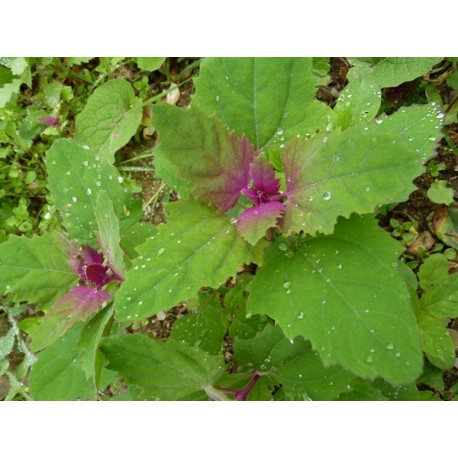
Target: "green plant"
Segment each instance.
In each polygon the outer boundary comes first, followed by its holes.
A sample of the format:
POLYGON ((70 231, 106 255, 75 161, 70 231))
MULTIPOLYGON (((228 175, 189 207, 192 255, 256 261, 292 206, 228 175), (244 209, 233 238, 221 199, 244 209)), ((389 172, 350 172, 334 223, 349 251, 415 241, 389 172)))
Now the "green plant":
MULTIPOLYGON (((435 151, 444 115, 436 103, 403 107, 391 115, 380 113, 382 90, 422 76, 441 59, 353 59, 347 85, 333 109, 315 98, 317 84, 323 84, 322 59, 207 59, 202 62, 191 107, 184 109, 158 103, 152 107, 152 123, 160 138, 154 152, 156 173, 179 193, 180 201, 167 204, 168 222, 156 228, 138 222, 143 210, 114 165, 119 150, 137 133, 144 103, 125 80, 111 80, 97 87, 77 116, 75 139, 56 139, 46 154, 47 186, 61 219, 66 238, 51 232, 29 239, 13 236, 0 246, 0 286, 17 301, 33 303, 44 315, 23 320, 20 327, 30 335, 32 351, 42 350, 31 372, 31 396, 35 399, 93 399, 110 384, 125 399, 175 400, 234 399, 419 399, 416 382, 423 375, 423 352, 441 370, 452 367, 450 340, 443 344, 446 320, 458 314, 453 305, 454 276, 427 281, 432 256, 422 265, 419 276, 424 295, 418 299, 411 271, 398 261, 405 247, 380 228, 374 216, 380 206, 403 201, 415 188, 411 181, 423 172, 423 165, 435 151), (162 342, 141 331, 150 317, 184 303, 194 312, 175 320, 170 337, 162 342), (442 308, 444 294, 449 304, 442 308)), ((396 223, 393 228, 406 243, 414 226, 396 223)))

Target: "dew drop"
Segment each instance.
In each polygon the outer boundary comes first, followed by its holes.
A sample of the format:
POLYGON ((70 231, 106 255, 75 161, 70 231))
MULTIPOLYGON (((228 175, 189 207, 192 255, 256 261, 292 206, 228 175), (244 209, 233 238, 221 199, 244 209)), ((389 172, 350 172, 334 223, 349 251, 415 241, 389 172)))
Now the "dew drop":
POLYGON ((436 118, 439 119, 443 119, 445 117, 445 113, 441 112, 439 112, 438 114, 437 112, 436 118))
POLYGON ((71 199, 73 203, 76 203, 77 201, 77 197, 72 197, 71 199))
POLYGON ((328 191, 324 193, 323 198, 324 200, 329 201, 331 198, 331 192, 328 191))
POLYGON ((284 131, 282 128, 278 128, 276 131, 277 136, 278 135, 282 135, 284 131))
POLYGON ((368 363, 372 363, 374 360, 372 356, 368 356, 366 360, 368 363))
POLYGON ((291 287, 291 283, 289 281, 285 281, 283 284, 283 288, 288 289, 291 287))
POLYGON ((337 267, 338 269, 342 269, 343 265, 342 264, 338 264, 337 267))
POLYGON ((157 254, 158 256, 162 255, 165 251, 165 248, 161 247, 158 251, 157 254))
POLYGON ((400 354, 402 353, 399 352, 395 353, 396 358, 397 357, 400 357, 402 355, 400 354))
POLYGON ((91 195, 92 193, 92 192, 91 188, 87 188, 86 191, 86 195, 91 195))
POLYGON ((288 248, 287 244, 282 242, 282 243, 279 244, 278 249, 281 251, 286 251, 288 248))
POLYGON ((427 138, 429 139, 428 140, 433 142, 436 141, 436 137, 435 136, 431 136, 427 138))
POLYGON ((391 343, 390 343, 385 347, 389 350, 393 350, 394 349, 394 345, 391 343))
POLYGON ((305 313, 301 312, 297 314, 297 318, 301 320, 304 318, 304 314, 305 313))
POLYGON ((383 123, 383 119, 379 118, 378 117, 375 121, 377 125, 378 124, 379 125, 383 123))
POLYGON ((143 303, 143 302, 142 300, 138 301, 137 305, 138 304, 140 307, 143 303))

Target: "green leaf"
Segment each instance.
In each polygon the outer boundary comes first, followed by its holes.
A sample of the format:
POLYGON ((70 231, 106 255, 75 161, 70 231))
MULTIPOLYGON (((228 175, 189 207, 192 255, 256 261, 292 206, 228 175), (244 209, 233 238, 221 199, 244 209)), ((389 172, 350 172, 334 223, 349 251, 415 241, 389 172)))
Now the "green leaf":
POLYGON ((111 307, 106 307, 94 316, 85 326, 82 330, 80 340, 78 344, 79 354, 79 359, 81 362, 81 366, 86 375, 87 379, 97 379, 96 374, 96 366, 98 346, 103 333, 107 325, 113 314, 113 308, 111 307))
POLYGON ((103 340, 101 346, 103 352, 109 360, 108 368, 117 371, 126 381, 130 385, 134 385, 142 389, 144 395, 151 400, 179 400, 191 395, 204 391, 206 386, 212 385, 224 373, 225 365, 223 356, 212 356, 199 349, 175 342, 170 341, 165 343, 152 340, 144 335, 132 334, 123 336, 114 336, 103 340))
POLYGON ((97 88, 89 98, 85 107, 78 115, 76 119, 76 125, 77 133, 74 139, 82 144, 87 145, 105 161, 109 163, 113 163, 115 152, 125 145, 136 132, 141 120, 142 112, 142 101, 135 96, 132 86, 126 80, 111 80, 97 88))
MULTIPOLYGON (((370 121, 376 116, 380 108, 381 102, 381 89, 369 78, 367 78, 367 73, 355 73, 350 70, 347 76, 349 83, 340 94, 333 112, 335 119, 336 125, 345 129, 349 126, 365 121, 370 121)), ((328 129, 334 127, 332 123, 328 129)))
POLYGON ((453 203, 454 199, 454 191, 452 187, 448 187, 448 181, 444 180, 440 180, 433 182, 427 192, 427 195, 430 200, 435 203, 449 205, 453 203))
POLYGON ((116 317, 121 320, 141 319, 171 307, 182 301, 192 298, 202 286, 217 287, 234 274, 242 263, 260 262, 262 246, 252 247, 237 234, 235 227, 226 216, 220 214, 214 209, 196 201, 180 201, 168 207, 171 213, 170 222, 159 227, 158 234, 139 247, 137 251, 140 255, 134 262, 134 266, 128 273, 116 296, 115 303, 116 317))
POLYGON ((81 323, 70 330, 52 345, 39 354, 38 360, 32 368, 30 376, 30 391, 31 395, 35 400, 46 401, 56 400, 61 401, 81 399, 81 400, 92 399, 95 394, 95 385, 92 379, 87 380, 86 376, 78 359, 78 344, 80 340, 82 330, 84 325, 81 323))
POLYGON ((425 292, 429 291, 432 288, 448 278, 448 270, 449 270, 447 258, 443 254, 439 253, 435 253, 428 257, 421 266, 418 273, 419 285, 425 292))
POLYGON ((0 59, 0 64, 5 66, 11 69, 13 75, 20 75, 27 69, 28 65, 27 60, 23 57, 5 57, 0 59))
POLYGON ((22 80, 16 78, 11 81, 11 83, 7 83, 3 85, 0 89, 0 108, 4 108, 5 106, 11 99, 14 94, 18 94, 22 83, 22 80))
POLYGON ((434 218, 434 230, 439 239, 443 241, 447 245, 456 249, 458 249, 458 205, 454 205, 449 207, 443 206, 437 208, 434 218))
POLYGON ((445 318, 452 319, 458 317, 458 274, 454 274, 447 277, 433 288, 426 291, 426 292, 422 297, 420 303, 419 312, 426 313, 435 318, 445 318))
POLYGON ((208 114, 215 114, 230 128, 235 130, 238 136, 246 135, 256 149, 269 149, 287 142, 297 134, 313 134, 317 128, 325 124, 327 117, 333 112, 328 106, 315 99, 317 79, 314 73, 314 63, 312 58, 208 58, 202 61, 199 77, 195 79, 196 93, 193 97, 193 103, 208 114))
POLYGON ((46 233, 45 235, 28 238, 11 235, 7 241, 0 245, 0 293, 13 293, 16 302, 26 301, 37 304, 41 309, 50 306, 61 296, 66 293, 79 277, 69 268, 67 261, 68 257, 64 252, 61 239, 56 234, 46 233))
POLYGON ((148 239, 157 233, 157 227, 152 224, 139 222, 140 223, 136 223, 125 230, 121 235, 121 241, 120 243, 122 248, 130 258, 134 258, 138 256, 136 249, 138 246, 142 244, 148 239))
POLYGON ((160 68, 163 63, 166 59, 163 57, 136 57, 136 62, 139 68, 143 70, 150 71, 154 71, 160 68))
POLYGON ((125 208, 127 204, 129 195, 125 193, 121 185, 122 179, 115 167, 99 160, 94 154, 70 140, 64 139, 55 140, 46 155, 46 163, 48 174, 48 186, 56 206, 63 216, 63 223, 70 237, 81 244, 94 244, 94 237, 93 233, 96 229, 96 217, 94 211, 97 195, 97 191, 102 189, 107 192, 113 204, 115 212, 119 219, 125 217, 125 208))
POLYGON ((373 383, 369 381, 360 379, 355 379, 351 384, 351 392, 341 393, 339 397, 339 401, 387 401, 388 399, 381 392, 379 388, 375 387, 373 383))
POLYGON ((247 305, 248 312, 265 313, 275 319, 289 339, 299 335, 310 340, 326 366, 337 364, 363 378, 373 379, 379 376, 394 384, 410 383, 416 379, 422 368, 422 357, 420 337, 407 289, 396 267, 398 257, 403 251, 402 246, 376 225, 376 221, 370 216, 354 216, 348 220, 340 219, 332 235, 307 238, 300 236, 290 240, 280 238, 266 250, 263 266, 248 287, 250 294, 247 305))
POLYGON ((15 332, 14 328, 10 328, 10 329, 5 336, 0 337, 0 361, 6 358, 11 352, 13 348, 15 340, 15 332))
POLYGON ((192 184, 197 198, 217 206, 221 212, 225 212, 236 204, 242 190, 248 185, 250 164, 254 161, 255 151, 245 138, 238 139, 234 133, 229 133, 226 127, 215 117, 209 117, 204 113, 195 108, 185 110, 166 104, 162 104, 153 106, 154 124, 160 136, 160 150, 177 168, 180 176, 192 184))
POLYGON ((367 78, 371 80, 380 87, 395 87, 407 81, 411 81, 427 73, 431 68, 442 60, 442 58, 433 57, 433 58, 424 57, 420 58, 404 57, 385 57, 372 62, 364 59, 350 59, 350 63, 356 67, 349 72, 364 72, 367 78))
POLYGON ((367 213, 374 211, 376 205, 405 200, 414 188, 412 180, 422 173, 424 159, 433 153, 437 134, 437 127, 442 126, 436 106, 411 107, 400 111, 391 116, 379 118, 373 123, 355 125, 342 132, 324 132, 309 140, 296 138, 285 147, 281 158, 286 178, 286 190, 289 195, 283 222, 283 230, 288 233, 302 230, 307 233, 313 234, 317 231, 324 233, 331 233, 338 215, 348 217, 352 212, 367 213), (403 139, 398 132, 405 132, 407 137, 403 139))
POLYGON ((218 295, 215 293, 208 293, 204 292, 199 294, 196 313, 185 315, 174 322, 171 334, 169 339, 191 346, 195 346, 210 354, 220 354, 224 345, 223 341, 228 327, 228 318, 227 314, 220 304, 218 295))
POLYGON ((427 315, 422 315, 418 320, 418 324, 421 330, 423 349, 429 361, 437 367, 444 370, 447 370, 453 367, 455 360, 455 345, 452 338, 445 329, 444 323, 442 323, 438 320, 427 315))
POLYGON ((334 398, 341 392, 347 389, 347 385, 355 377, 350 373, 345 371, 340 367, 325 368, 321 362, 318 354, 311 349, 310 344, 299 338, 289 341, 278 327, 268 325, 251 340, 237 340, 234 346, 234 359, 239 366, 250 367, 268 375, 277 383, 282 384, 286 392, 293 393, 297 396, 305 396, 315 400, 329 400, 334 398))
POLYGON ((112 270, 121 277, 124 275, 124 268, 123 253, 120 246, 119 219, 116 214, 114 208, 113 203, 108 193, 103 189, 97 192, 94 210, 98 228, 98 242, 112 270))
POLYGON ((154 149, 154 165, 156 174, 161 178, 180 195, 181 198, 187 198, 190 194, 192 190, 192 185, 185 179, 178 176, 178 167, 168 160, 165 153, 161 151, 160 145, 154 149))

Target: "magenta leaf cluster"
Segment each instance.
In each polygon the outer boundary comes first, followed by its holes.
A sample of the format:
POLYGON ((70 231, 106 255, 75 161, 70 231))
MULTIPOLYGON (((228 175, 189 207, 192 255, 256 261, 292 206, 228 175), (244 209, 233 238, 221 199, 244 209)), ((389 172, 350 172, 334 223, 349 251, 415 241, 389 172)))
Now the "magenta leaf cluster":
POLYGON ((55 308, 63 307, 67 308, 71 307, 73 312, 83 309, 86 309, 91 312, 96 310, 105 302, 110 299, 110 293, 101 289, 111 281, 122 282, 124 279, 115 272, 109 264, 104 264, 105 260, 104 254, 89 246, 85 245, 78 247, 74 244, 70 242, 70 249, 66 252, 70 257, 67 262, 70 268, 79 275, 81 281, 85 284, 76 286, 69 292, 65 295, 55 304, 55 308))

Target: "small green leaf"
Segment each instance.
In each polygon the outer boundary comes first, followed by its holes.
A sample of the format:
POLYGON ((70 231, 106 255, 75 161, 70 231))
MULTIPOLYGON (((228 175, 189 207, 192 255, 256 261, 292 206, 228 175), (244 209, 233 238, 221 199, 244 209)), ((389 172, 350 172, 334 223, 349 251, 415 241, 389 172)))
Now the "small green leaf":
POLYGON ((149 71, 151 72, 156 70, 159 69, 165 60, 165 58, 163 57, 136 57, 136 62, 139 68, 143 70, 149 71))
POLYGON ((421 371, 423 359, 419 332, 406 286, 397 269, 397 259, 404 248, 376 225, 376 221, 370 216, 354 216, 348 220, 340 219, 332 235, 307 238, 300 236, 290 241, 280 238, 266 250, 263 266, 248 287, 250 293, 247 305, 248 312, 265 313, 275 319, 289 340, 299 335, 310 340, 326 366, 337 364, 361 377, 373 379, 379 376, 394 384, 410 383, 415 380, 421 371))
POLYGON ((102 351, 109 360, 108 368, 117 371, 126 381, 130 385, 134 385, 142 389, 143 394, 150 400, 179 400, 194 394, 204 391, 205 387, 213 385, 224 372, 225 364, 222 356, 213 356, 197 348, 171 341, 165 343, 155 341, 144 335, 133 334, 129 335, 109 337, 103 340, 101 346, 102 351))
POLYGON ((433 58, 424 57, 420 58, 404 57, 386 57, 373 61, 362 59, 350 59, 351 64, 356 66, 354 72, 364 72, 367 78, 371 80, 380 87, 394 87, 399 85, 404 82, 411 81, 427 73, 432 67, 440 62, 442 58, 433 57, 433 58))
POLYGON ((449 207, 443 206, 436 208, 436 213, 434 219, 434 230, 439 239, 443 241, 447 245, 456 249, 458 249, 458 207, 456 204, 449 207))
POLYGON ((228 328, 228 318, 227 314, 220 304, 218 295, 214 293, 200 293, 196 313, 188 314, 180 318, 174 322, 170 339, 191 346, 195 346, 211 354, 220 354, 224 345, 223 340, 228 328))
POLYGON ((94 232, 96 228, 96 218, 94 208, 97 197, 97 191, 103 189, 109 196, 113 204, 116 215, 120 219, 125 218, 125 207, 128 202, 129 195, 125 193, 121 185, 122 179, 115 167, 101 161, 88 150, 78 145, 73 140, 60 139, 55 141, 46 154, 46 163, 48 174, 48 186, 56 206, 62 215, 64 225, 70 237, 81 244, 94 244, 94 232))
POLYGON ((135 96, 132 86, 126 80, 111 80, 99 87, 90 96, 84 109, 77 115, 76 124, 77 133, 74 139, 84 145, 88 145, 103 160, 109 163, 113 163, 115 152, 125 145, 136 132, 141 120, 142 112, 142 101, 135 96))
POLYGON ((159 227, 158 234, 135 250, 141 255, 134 261, 134 266, 128 273, 116 296, 115 303, 116 317, 121 320, 142 319, 162 310, 166 310, 182 301, 192 298, 202 286, 217 287, 236 271, 242 263, 260 262, 261 246, 251 247, 237 233, 235 227, 226 216, 218 213, 215 209, 195 201, 179 201, 168 206, 171 213, 170 222, 159 227))
POLYGON ((45 235, 28 238, 11 235, 8 241, 0 245, 0 294, 13 293, 16 302, 25 301, 36 304, 41 308, 49 307, 75 283, 78 277, 70 268, 67 263, 68 256, 64 252, 61 239, 56 234, 46 233, 45 235))
POLYGON ((440 180, 433 182, 427 192, 427 195, 430 200, 435 203, 449 205, 453 203, 454 199, 454 191, 452 187, 448 187, 448 182, 445 180, 440 180))
POLYGON ((345 389, 348 384, 355 376, 339 367, 324 368, 316 352, 311 349, 310 344, 299 338, 289 341, 278 327, 268 325, 251 340, 237 340, 234 346, 234 359, 239 365, 260 371, 271 377, 278 383, 282 384, 286 392, 301 396, 307 396, 314 400, 329 400, 334 398, 345 389))
POLYGON ((314 61, 310 58, 208 58, 202 61, 199 77, 195 79, 196 93, 193 97, 193 103, 208 114, 215 114, 230 128, 235 130, 238 136, 246 135, 255 148, 267 150, 285 144, 297 134, 312 134, 326 123, 327 116, 332 114, 332 109, 315 99, 318 81, 314 73, 314 61))
POLYGON ((421 266, 418 273, 419 285, 425 292, 429 291, 432 288, 448 278, 448 272, 449 268, 447 259, 443 254, 439 253, 435 253, 428 257, 421 266))
POLYGON ((14 328, 10 328, 10 329, 5 336, 0 337, 0 361, 8 356, 11 352, 13 348, 15 340, 15 332, 14 328))
POLYGON ((123 254, 120 245, 119 220, 115 212, 112 200, 107 192, 102 189, 97 194, 94 209, 95 216, 98 228, 98 239, 99 245, 113 271, 120 276, 124 276, 124 267, 123 254))
POLYGON ((11 99, 14 94, 18 94, 22 83, 22 80, 16 78, 11 81, 11 83, 7 83, 0 87, 0 108, 4 108, 5 106, 11 99))
POLYGON ((423 315, 418 319, 418 324, 421 330, 423 349, 428 359, 432 364, 441 369, 447 370, 453 367, 455 360, 455 345, 453 340, 446 330, 444 324, 438 320, 427 315, 423 315))
POLYGON ((95 385, 93 379, 87 379, 85 374, 78 359, 78 344, 80 340, 82 330, 84 325, 82 323, 69 330, 66 334, 61 337, 52 345, 40 353, 38 360, 32 368, 30 378, 30 391, 31 395, 35 400, 48 401, 56 400, 60 401, 81 399, 80 400, 92 399, 95 394, 95 385))

